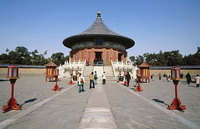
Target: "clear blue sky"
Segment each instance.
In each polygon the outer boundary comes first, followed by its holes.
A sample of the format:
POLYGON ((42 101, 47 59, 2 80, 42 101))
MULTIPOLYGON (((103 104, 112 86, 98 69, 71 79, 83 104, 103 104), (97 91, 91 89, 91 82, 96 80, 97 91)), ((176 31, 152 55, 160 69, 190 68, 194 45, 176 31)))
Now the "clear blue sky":
POLYGON ((136 42, 135 46, 127 50, 128 52, 128 56, 136 56, 145 53, 158 53, 160 50, 165 51, 180 50, 181 55, 186 55, 195 53, 200 45, 200 0, 97 0, 22 0, 0 0, 0 54, 5 53, 6 49, 13 50, 18 46, 25 46, 30 52, 36 49, 42 54, 46 49, 49 57, 54 53, 61 52, 68 56, 70 50, 63 45, 62 41, 69 36, 77 34, 87 29, 93 23, 96 18, 96 14, 98 11, 102 12, 102 17, 105 24, 112 30, 117 33, 131 38, 136 42))

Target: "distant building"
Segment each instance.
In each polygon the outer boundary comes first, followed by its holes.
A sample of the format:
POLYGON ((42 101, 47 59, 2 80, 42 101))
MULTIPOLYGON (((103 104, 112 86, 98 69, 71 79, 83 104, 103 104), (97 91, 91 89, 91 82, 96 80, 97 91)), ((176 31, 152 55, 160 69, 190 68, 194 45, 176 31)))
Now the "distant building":
POLYGON ((79 61, 88 60, 90 64, 97 63, 104 63, 105 65, 109 65, 111 64, 111 60, 114 61, 127 61, 126 56, 127 58, 127 54, 126 49, 131 48, 135 44, 134 40, 133 40, 129 38, 118 34, 110 30, 104 23, 101 17, 101 13, 99 12, 98 11, 97 16, 97 17, 93 24, 85 31, 73 36, 64 39, 63 43, 66 47, 71 48, 70 55, 70 61, 79 61))

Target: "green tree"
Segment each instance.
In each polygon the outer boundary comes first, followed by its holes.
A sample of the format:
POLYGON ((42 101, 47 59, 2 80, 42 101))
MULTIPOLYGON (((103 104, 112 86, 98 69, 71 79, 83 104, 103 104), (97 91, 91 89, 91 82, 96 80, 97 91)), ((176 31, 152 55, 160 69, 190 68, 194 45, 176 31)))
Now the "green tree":
POLYGON ((130 56, 129 59, 133 62, 135 62, 135 56, 130 56))
POLYGON ((9 53, 9 49, 7 47, 6 51, 7 55, 9 53))
POLYGON ((0 64, 10 64, 10 57, 6 54, 4 53, 0 55, 0 64))
POLYGON ((140 55, 136 57, 136 61, 135 64, 138 65, 142 64, 144 61, 144 56, 140 55))
POLYGON ((187 56, 184 56, 183 61, 183 65, 200 65, 200 53, 194 53, 196 54, 191 54, 187 56))
POLYGON ((55 64, 60 65, 60 64, 64 64, 64 54, 62 52, 58 52, 53 54, 52 53, 51 59, 55 64))
POLYGON ((65 56, 64 61, 65 63, 65 61, 69 61, 69 56, 65 56))
POLYGON ((20 46, 18 48, 17 46, 15 50, 16 52, 16 53, 20 55, 21 59, 18 63, 19 64, 24 64, 28 65, 32 64, 31 59, 30 53, 26 47, 20 46))
POLYGON ((179 52, 179 50, 173 50, 175 51, 168 52, 164 52, 164 56, 167 61, 167 66, 171 66, 182 65, 182 56, 179 52))
POLYGON ((21 64, 22 60, 21 56, 16 52, 14 51, 10 51, 8 55, 9 57, 9 61, 10 59, 9 63, 12 64, 21 64))

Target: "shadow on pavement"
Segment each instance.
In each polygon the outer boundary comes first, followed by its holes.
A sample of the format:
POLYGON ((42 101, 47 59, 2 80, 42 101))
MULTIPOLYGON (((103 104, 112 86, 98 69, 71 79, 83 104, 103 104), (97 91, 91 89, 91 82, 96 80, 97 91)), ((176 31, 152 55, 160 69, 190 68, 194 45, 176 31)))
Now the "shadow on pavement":
POLYGON ((164 102, 164 101, 157 99, 151 99, 154 100, 156 102, 161 103, 167 105, 169 105, 164 102))
POLYGON ((0 79, 0 81, 10 81, 7 79, 0 79))
POLYGON ((33 98, 33 99, 26 100, 22 105, 21 103, 21 106, 27 103, 34 102, 36 99, 37 101, 37 98, 33 98))

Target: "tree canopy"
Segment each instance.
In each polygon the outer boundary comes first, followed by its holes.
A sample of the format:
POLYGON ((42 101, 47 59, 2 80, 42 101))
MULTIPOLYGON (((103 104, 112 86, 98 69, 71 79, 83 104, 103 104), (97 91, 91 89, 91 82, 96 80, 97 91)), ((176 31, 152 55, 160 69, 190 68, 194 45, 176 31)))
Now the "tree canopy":
MULTIPOLYGON (((32 65, 42 65, 46 64, 50 61, 52 61, 58 65, 63 64, 64 64, 65 61, 69 61, 69 56, 63 56, 65 55, 61 52, 53 53, 51 57, 49 58, 45 58, 46 53, 47 55, 47 50, 42 54, 39 53, 37 49, 36 49, 32 51, 27 51, 29 50, 25 47, 23 46, 19 46, 14 49, 16 50, 11 50, 11 52, 8 48, 4 51, 7 53, 2 53, 0 56, 0 64, 13 64, 32 65)), ((158 53, 144 53, 143 55, 133 56, 130 57, 130 60, 134 62, 135 65, 139 65, 143 63, 145 60, 149 65, 154 66, 166 66, 195 65, 200 65, 200 47, 198 47, 196 52, 194 54, 190 54, 186 56, 181 55, 179 52, 179 50, 175 50, 163 52, 161 51, 158 53)))
POLYGON ((146 62, 150 65, 153 66, 172 66, 189 65, 200 65, 200 50, 198 46, 197 50, 198 49, 196 53, 188 55, 189 56, 184 56, 179 53, 179 50, 175 50, 164 52, 160 51, 160 52, 156 54, 157 53, 143 53, 145 54, 134 57, 136 56, 131 56, 130 59, 135 65, 139 65, 143 62, 145 61, 146 62))
POLYGON ((57 65, 64 64, 65 61, 69 60, 69 56, 66 56, 66 58, 62 52, 54 53, 52 54, 51 58, 45 58, 46 53, 47 55, 47 50, 42 54, 39 53, 37 49, 36 49, 33 51, 29 52, 27 48, 23 46, 19 46, 14 49, 16 50, 12 50, 10 51, 7 47, 6 52, 6 53, 1 54, 0 57, 0 64, 13 64, 30 65, 42 65, 46 64, 50 61, 54 61, 57 65))

